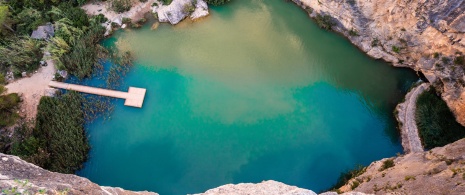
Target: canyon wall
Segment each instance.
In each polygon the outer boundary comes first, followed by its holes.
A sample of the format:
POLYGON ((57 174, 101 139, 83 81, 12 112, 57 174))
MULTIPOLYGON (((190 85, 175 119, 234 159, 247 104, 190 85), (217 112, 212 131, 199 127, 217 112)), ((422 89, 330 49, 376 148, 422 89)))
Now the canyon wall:
POLYGON ((344 0, 293 0, 293 2, 305 9, 311 17, 315 18, 319 15, 329 15, 335 23, 332 29, 347 37, 352 43, 372 57, 385 60, 398 67, 407 67, 424 74, 428 81, 441 93, 442 97, 455 115, 458 122, 465 126, 465 77, 464 73, 465 63, 463 59, 465 52, 465 4, 464 0, 344 0))

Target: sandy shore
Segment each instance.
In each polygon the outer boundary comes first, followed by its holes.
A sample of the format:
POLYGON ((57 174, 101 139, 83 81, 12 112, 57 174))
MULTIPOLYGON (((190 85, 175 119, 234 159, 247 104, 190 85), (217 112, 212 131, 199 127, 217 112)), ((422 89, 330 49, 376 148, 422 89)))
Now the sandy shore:
POLYGON ((53 78, 56 71, 52 60, 48 60, 47 63, 48 65, 44 67, 40 67, 31 77, 22 78, 15 81, 6 85, 7 90, 8 89, 7 93, 17 93, 21 95, 23 101, 20 105, 20 115, 25 118, 29 120, 35 118, 37 111, 37 107, 39 103, 41 97, 44 96, 46 89, 49 89, 48 84, 53 78))

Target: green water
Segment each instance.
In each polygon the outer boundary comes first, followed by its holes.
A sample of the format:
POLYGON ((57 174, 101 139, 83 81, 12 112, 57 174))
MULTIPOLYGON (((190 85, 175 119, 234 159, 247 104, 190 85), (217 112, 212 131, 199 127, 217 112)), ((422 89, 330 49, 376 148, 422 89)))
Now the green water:
POLYGON ((198 193, 227 183, 258 182, 271 179, 317 191, 323 190, 334 184, 340 173, 359 164, 366 165, 375 160, 402 152, 392 112, 396 104, 402 99, 406 91, 417 78, 411 71, 392 68, 388 64, 370 59, 340 36, 320 29, 296 5, 280 0, 236 0, 230 4, 212 9, 209 17, 196 22, 187 21, 175 26, 163 24, 156 30, 150 30, 150 24, 141 29, 119 31, 104 44, 116 43, 131 48, 136 56, 136 65, 124 80, 124 90, 128 86, 143 87, 147 89, 146 98, 142 109, 125 107, 122 100, 115 101, 116 106, 110 120, 98 120, 87 126, 92 147, 89 160, 78 174, 84 176, 101 185, 118 186, 131 190, 149 190, 164 194, 198 193))

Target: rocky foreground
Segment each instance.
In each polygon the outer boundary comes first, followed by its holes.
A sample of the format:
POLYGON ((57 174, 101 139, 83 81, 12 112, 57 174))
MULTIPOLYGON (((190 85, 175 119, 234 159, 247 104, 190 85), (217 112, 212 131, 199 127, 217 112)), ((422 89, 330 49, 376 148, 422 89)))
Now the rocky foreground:
POLYGON ((306 10, 312 18, 318 18, 318 15, 329 15, 336 23, 333 29, 347 37, 351 42, 372 57, 392 62, 394 66, 411 68, 424 74, 430 83, 441 93, 442 97, 455 115, 458 122, 465 126, 465 77, 464 73, 465 63, 454 63, 454 59, 465 54, 465 0, 373 0, 369 1, 363 0, 292 0, 306 10))
POLYGON ((438 147, 426 152, 412 153, 399 157, 391 159, 394 163, 392 167, 383 170, 382 167, 386 159, 374 162, 367 168, 365 173, 349 181, 347 185, 342 187, 340 191, 349 191, 353 190, 366 193, 383 194, 407 194, 412 195, 441 194, 454 195, 465 194, 465 138, 443 147, 438 147))
MULTIPOLYGON (((443 147, 439 147, 425 152, 411 153, 400 157, 392 158, 393 166, 385 169, 381 169, 386 159, 374 162, 367 168, 365 173, 349 181, 347 185, 339 189, 347 195, 382 194, 407 194, 411 195, 438 194, 465 194, 465 138, 456 142, 443 147)), ((41 192, 48 194, 59 194, 65 192, 69 194, 109 194, 128 195, 132 194, 151 195, 157 193, 149 192, 134 192, 112 187, 102 187, 86 179, 75 175, 50 172, 32 164, 26 162, 17 157, 0 153, 0 186, 2 190, 10 191, 15 188, 23 192, 27 190, 33 194, 41 192)), ((249 183, 224 185, 207 191, 201 195, 226 194, 244 194, 265 195, 282 194, 305 195, 317 195, 312 191, 274 181, 266 181, 256 184, 249 183)), ((327 192, 322 195, 335 195, 335 192, 327 192)))

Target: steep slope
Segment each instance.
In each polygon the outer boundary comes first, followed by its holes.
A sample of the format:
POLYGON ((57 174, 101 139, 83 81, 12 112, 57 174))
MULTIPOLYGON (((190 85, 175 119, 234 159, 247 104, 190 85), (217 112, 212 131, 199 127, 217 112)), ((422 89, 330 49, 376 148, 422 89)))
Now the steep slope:
POLYGON ((401 157, 393 158, 394 166, 383 170, 382 167, 388 159, 384 159, 379 161, 374 162, 367 168, 365 173, 349 181, 347 185, 339 189, 342 191, 349 191, 354 187, 354 182, 360 184, 353 189, 360 192, 368 193, 383 194, 390 193, 416 195, 435 194, 446 194, 450 195, 459 194, 465 194, 465 139, 462 139, 446 146, 435 148, 429 151, 416 153, 411 153, 401 157))
POLYGON ((422 72, 431 83, 441 92, 443 98, 456 116, 458 122, 465 126, 465 79, 464 72, 465 62, 454 64, 454 58, 465 54, 465 0, 373 0, 369 1, 361 0, 292 0, 303 8, 314 18, 318 15, 330 15, 336 23, 333 29, 347 37, 353 43, 369 55, 377 59, 383 59, 399 67, 408 67, 414 70, 422 72))
POLYGON ((155 195, 158 193, 148 192, 135 192, 129 191, 119 188, 107 187, 103 187, 91 182, 87 179, 74 175, 51 172, 43 169, 37 166, 22 160, 18 157, 0 153, 0 189, 5 192, 5 194, 54 194, 71 194, 75 195, 94 194, 123 195, 155 195))

